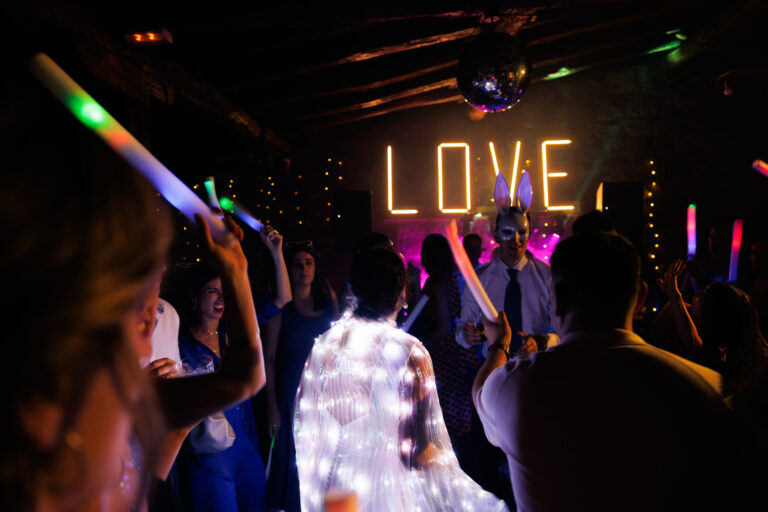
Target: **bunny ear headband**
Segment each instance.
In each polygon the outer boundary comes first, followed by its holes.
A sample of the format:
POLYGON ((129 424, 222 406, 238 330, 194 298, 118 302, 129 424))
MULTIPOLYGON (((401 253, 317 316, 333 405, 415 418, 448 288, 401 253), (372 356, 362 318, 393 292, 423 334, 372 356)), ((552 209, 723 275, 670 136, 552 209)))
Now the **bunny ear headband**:
POLYGON ((508 213, 512 203, 523 211, 523 213, 527 213, 530 208, 532 200, 532 187, 529 173, 522 174, 513 199, 511 196, 509 187, 502 173, 498 173, 494 191, 494 200, 500 215, 508 213))

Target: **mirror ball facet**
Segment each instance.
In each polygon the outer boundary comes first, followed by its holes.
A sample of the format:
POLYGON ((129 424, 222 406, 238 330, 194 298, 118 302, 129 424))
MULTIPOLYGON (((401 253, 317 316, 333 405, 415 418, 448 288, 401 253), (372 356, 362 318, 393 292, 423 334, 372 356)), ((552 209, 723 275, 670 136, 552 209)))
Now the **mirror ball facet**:
POLYGON ((519 101, 530 81, 530 67, 521 43, 513 36, 500 32, 482 34, 466 44, 459 60, 457 71, 457 82, 459 90, 470 105, 485 112, 495 112, 509 109, 519 101))

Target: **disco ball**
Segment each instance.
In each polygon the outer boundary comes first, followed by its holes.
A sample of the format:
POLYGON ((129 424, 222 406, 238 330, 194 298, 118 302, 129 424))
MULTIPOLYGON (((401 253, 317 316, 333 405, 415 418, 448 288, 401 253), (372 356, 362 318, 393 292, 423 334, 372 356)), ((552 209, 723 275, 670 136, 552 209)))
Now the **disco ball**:
POLYGON ((515 37, 505 33, 495 32, 481 35, 466 44, 459 60, 457 71, 457 82, 459 90, 470 105, 485 112, 495 112, 509 109, 519 101, 530 81, 530 67, 521 43, 515 37))

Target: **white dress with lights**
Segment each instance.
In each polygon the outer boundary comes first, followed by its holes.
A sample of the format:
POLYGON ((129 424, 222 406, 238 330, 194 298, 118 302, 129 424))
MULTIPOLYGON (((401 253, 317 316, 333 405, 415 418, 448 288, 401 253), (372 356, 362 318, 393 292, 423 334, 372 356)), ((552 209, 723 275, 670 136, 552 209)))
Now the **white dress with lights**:
POLYGON ((293 413, 293 424, 303 512, 322 511, 324 493, 336 487, 356 491, 360 512, 507 511, 505 504, 481 488, 461 470, 452 449, 437 396, 431 359, 421 343, 388 321, 368 321, 354 317, 348 312, 317 340, 305 366, 293 413))

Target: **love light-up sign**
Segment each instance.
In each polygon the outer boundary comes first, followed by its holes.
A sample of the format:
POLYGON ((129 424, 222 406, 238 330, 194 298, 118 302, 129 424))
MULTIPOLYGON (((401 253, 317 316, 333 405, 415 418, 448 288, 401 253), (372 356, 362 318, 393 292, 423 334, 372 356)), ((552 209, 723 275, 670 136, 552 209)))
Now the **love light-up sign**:
MULTIPOLYGON (((470 172, 470 145, 463 142, 438 143, 437 150, 437 157, 438 209, 445 214, 468 213, 471 209, 470 172), (444 191, 446 184, 444 177, 443 162, 445 151, 463 151, 465 164, 464 175, 465 180, 464 187, 466 202, 459 207, 446 207, 444 199, 444 191)), ((563 145, 569 145, 572 141, 567 138, 557 140, 546 140, 541 143, 541 173, 544 208, 548 211, 572 211, 575 207, 571 204, 551 204, 549 190, 549 179, 566 178, 569 174, 563 170, 553 171, 548 167, 548 153, 552 146, 563 145)), ((392 146, 387 146, 387 202, 389 213, 396 215, 415 215, 419 213, 418 208, 400 209, 394 207, 394 176, 392 159, 392 146)), ((522 146, 522 141, 518 139, 515 143, 515 149, 509 190, 514 191, 517 183, 519 164, 522 146)), ((500 169, 493 141, 489 143, 489 150, 495 174, 499 175, 500 169)), ((453 183, 458 186, 460 182, 453 183)))

